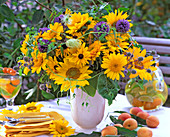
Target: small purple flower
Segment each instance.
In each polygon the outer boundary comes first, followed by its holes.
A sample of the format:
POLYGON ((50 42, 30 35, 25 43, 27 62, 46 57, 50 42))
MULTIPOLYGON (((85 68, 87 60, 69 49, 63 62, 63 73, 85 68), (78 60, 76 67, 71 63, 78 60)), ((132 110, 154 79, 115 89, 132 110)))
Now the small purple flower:
POLYGON ((54 24, 56 22, 61 23, 63 18, 64 18, 64 15, 61 14, 61 15, 57 17, 54 19, 54 24))
POLYGON ((47 40, 43 40, 41 41, 45 43, 42 45, 40 44, 42 43, 38 43, 38 47, 39 51, 43 53, 46 52, 47 52, 48 46, 51 42, 47 40))
POLYGON ((38 32, 42 31, 43 34, 45 32, 50 29, 46 27, 42 28, 39 28, 38 32))
POLYGON ((128 21, 123 19, 124 20, 119 19, 121 20, 118 20, 116 24, 116 28, 117 32, 121 32, 125 33, 129 30, 130 26, 129 22, 128 21))
POLYGON ((94 26, 94 32, 101 32, 101 33, 95 35, 99 37, 103 34, 102 32, 107 32, 106 35, 109 35, 107 34, 110 30, 109 26, 106 22, 103 21, 99 22, 94 26))

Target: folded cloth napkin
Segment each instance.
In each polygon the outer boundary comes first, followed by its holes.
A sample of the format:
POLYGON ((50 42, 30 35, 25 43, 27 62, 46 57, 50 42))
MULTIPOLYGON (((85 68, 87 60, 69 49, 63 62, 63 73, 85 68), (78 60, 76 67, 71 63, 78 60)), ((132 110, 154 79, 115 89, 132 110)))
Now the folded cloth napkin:
POLYGON ((0 128, 0 136, 5 137, 32 137, 45 134, 49 134, 49 125, 52 124, 53 120, 57 120, 61 119, 64 120, 64 117, 56 112, 52 111, 53 112, 34 112, 15 114, 8 114, 0 115, 0 120, 3 121, 8 121, 3 123, 0 128), (9 120, 8 117, 13 118, 19 120, 19 122, 15 124, 11 124, 12 122, 9 121, 9 120), (9 122, 11 123, 9 125, 8 122, 9 122))

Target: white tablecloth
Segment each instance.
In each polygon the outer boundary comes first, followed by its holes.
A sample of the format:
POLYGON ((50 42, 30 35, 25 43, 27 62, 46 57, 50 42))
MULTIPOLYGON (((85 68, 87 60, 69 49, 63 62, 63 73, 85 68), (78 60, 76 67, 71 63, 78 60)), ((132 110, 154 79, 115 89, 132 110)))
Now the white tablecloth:
MULTIPOLYGON (((156 128, 150 128, 153 132, 153 137, 170 137, 170 108, 164 107, 162 107, 158 110, 153 112, 149 112, 150 115, 153 115, 158 117, 160 121, 160 123, 158 127, 156 128)), ((60 98, 60 104, 58 107, 57 102, 57 98, 56 100, 46 101, 38 102, 45 106, 46 107, 42 108, 42 111, 55 111, 59 113, 65 117, 65 119, 69 121, 69 125, 70 125, 74 128, 78 127, 77 126, 72 119, 70 110, 69 99, 68 100, 65 96, 64 98, 60 98)), ((110 124, 111 122, 109 118, 110 117, 106 118, 106 117, 109 112, 117 111, 118 110, 130 112, 129 111, 131 107, 131 106, 124 95, 122 95, 118 94, 118 95, 116 98, 116 99, 111 106, 108 106, 107 101, 106 104, 105 115, 102 121, 97 127, 98 130, 100 130, 106 126, 106 124, 110 124)), ((44 135, 40 137, 50 137, 45 135, 44 135)))

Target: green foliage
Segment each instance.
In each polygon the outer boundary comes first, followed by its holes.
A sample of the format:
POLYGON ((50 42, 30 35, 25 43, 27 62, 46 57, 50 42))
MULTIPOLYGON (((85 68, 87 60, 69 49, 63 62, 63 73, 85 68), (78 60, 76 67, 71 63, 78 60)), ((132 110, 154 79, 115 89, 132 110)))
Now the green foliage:
POLYGON ((107 99, 108 100, 108 104, 111 105, 113 100, 114 100, 117 95, 117 94, 120 89, 120 88, 117 81, 116 80, 114 81, 110 80, 107 76, 106 78, 106 75, 102 74, 100 75, 99 75, 97 88, 98 90, 98 92, 102 97, 107 99))
MULTIPOLYGON (((155 0, 147 1, 149 0, 144 0, 141 2, 130 0, 125 1, 121 0, 107 0, 103 1, 95 0, 74 0, 77 1, 73 3, 69 0, 65 0, 65 4, 64 8, 61 1, 50 1, 44 0, 40 1, 43 6, 39 4, 34 2, 34 0, 27 0, 21 1, 11 0, 11 3, 7 3, 7 0, 0 0, 0 66, 5 67, 12 67, 17 64, 17 60, 19 60, 20 50, 20 43, 28 31, 31 33, 33 26, 35 31, 36 30, 41 27, 47 27, 50 22, 52 21, 53 13, 57 13, 59 14, 63 12, 65 8, 69 8, 78 11, 88 12, 92 16, 99 20, 98 14, 104 15, 113 9, 118 9, 130 13, 129 18, 132 18, 132 22, 134 26, 132 27, 132 31, 135 35, 151 37, 159 37, 170 38, 169 31, 169 26, 170 22, 168 10, 169 10, 168 4, 169 0, 165 0, 161 1, 155 0), (110 3, 111 5, 107 4, 110 3)), ((37 97, 37 91, 36 84, 38 78, 33 76, 23 77, 24 86, 16 99, 16 104, 25 103, 29 101, 36 101, 36 99, 40 100, 44 100, 49 99, 54 97, 48 95, 44 92, 40 93, 37 97), (28 89, 33 89, 28 92, 25 93, 28 89)), ((88 80, 93 87, 85 86, 83 90, 87 92, 91 89, 89 95, 93 96, 98 88, 99 93, 109 100, 109 105, 115 97, 119 89, 118 85, 113 85, 113 83, 110 83, 110 80, 105 78, 101 75, 100 78, 96 77, 92 80, 88 80), (107 85, 103 90, 100 86, 100 84, 107 85), (98 85, 97 82, 93 83, 93 81, 98 81, 99 83, 98 85), (104 81, 101 79, 104 78, 104 81)), ((53 86, 54 89, 51 89, 51 95, 52 93, 56 98, 58 94, 57 90, 59 85, 53 86)), ((100 39, 104 40, 105 34, 102 34, 100 39)), ((142 88, 140 82, 138 86, 142 88)), ((21 68, 19 72, 21 75, 21 68)), ((55 45, 51 45, 52 48, 55 45)), ((44 82, 44 80, 39 82, 44 82)))
POLYGON ((72 135, 68 137, 100 137, 101 135, 101 133, 99 132, 94 132, 90 134, 80 133, 76 134, 78 135, 72 135))

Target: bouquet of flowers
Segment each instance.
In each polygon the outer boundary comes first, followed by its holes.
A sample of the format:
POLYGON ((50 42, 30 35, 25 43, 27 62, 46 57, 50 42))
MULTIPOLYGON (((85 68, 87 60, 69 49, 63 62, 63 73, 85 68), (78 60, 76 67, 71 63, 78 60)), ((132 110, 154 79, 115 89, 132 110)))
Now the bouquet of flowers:
MULTIPOLYGON (((61 92, 67 91, 70 89, 80 88, 90 96, 94 96, 97 90, 101 96, 107 99, 109 104, 114 100, 120 88, 119 86, 119 82, 131 78, 139 78, 142 80, 152 80, 151 71, 155 70, 153 57, 147 53, 145 49, 134 40, 131 38, 131 27, 133 26, 130 19, 128 18, 128 14, 121 8, 114 10, 107 8, 104 13, 99 13, 101 7, 96 10, 93 9, 87 13, 74 12, 67 8, 64 12, 60 12, 57 14, 53 14, 51 23, 46 27, 31 31, 26 35, 20 49, 23 54, 18 62, 20 70, 22 70, 26 75, 36 73, 41 83, 45 85, 52 86, 53 91, 58 84, 61 92)), ((44 90, 41 85, 40 89, 44 90)))

